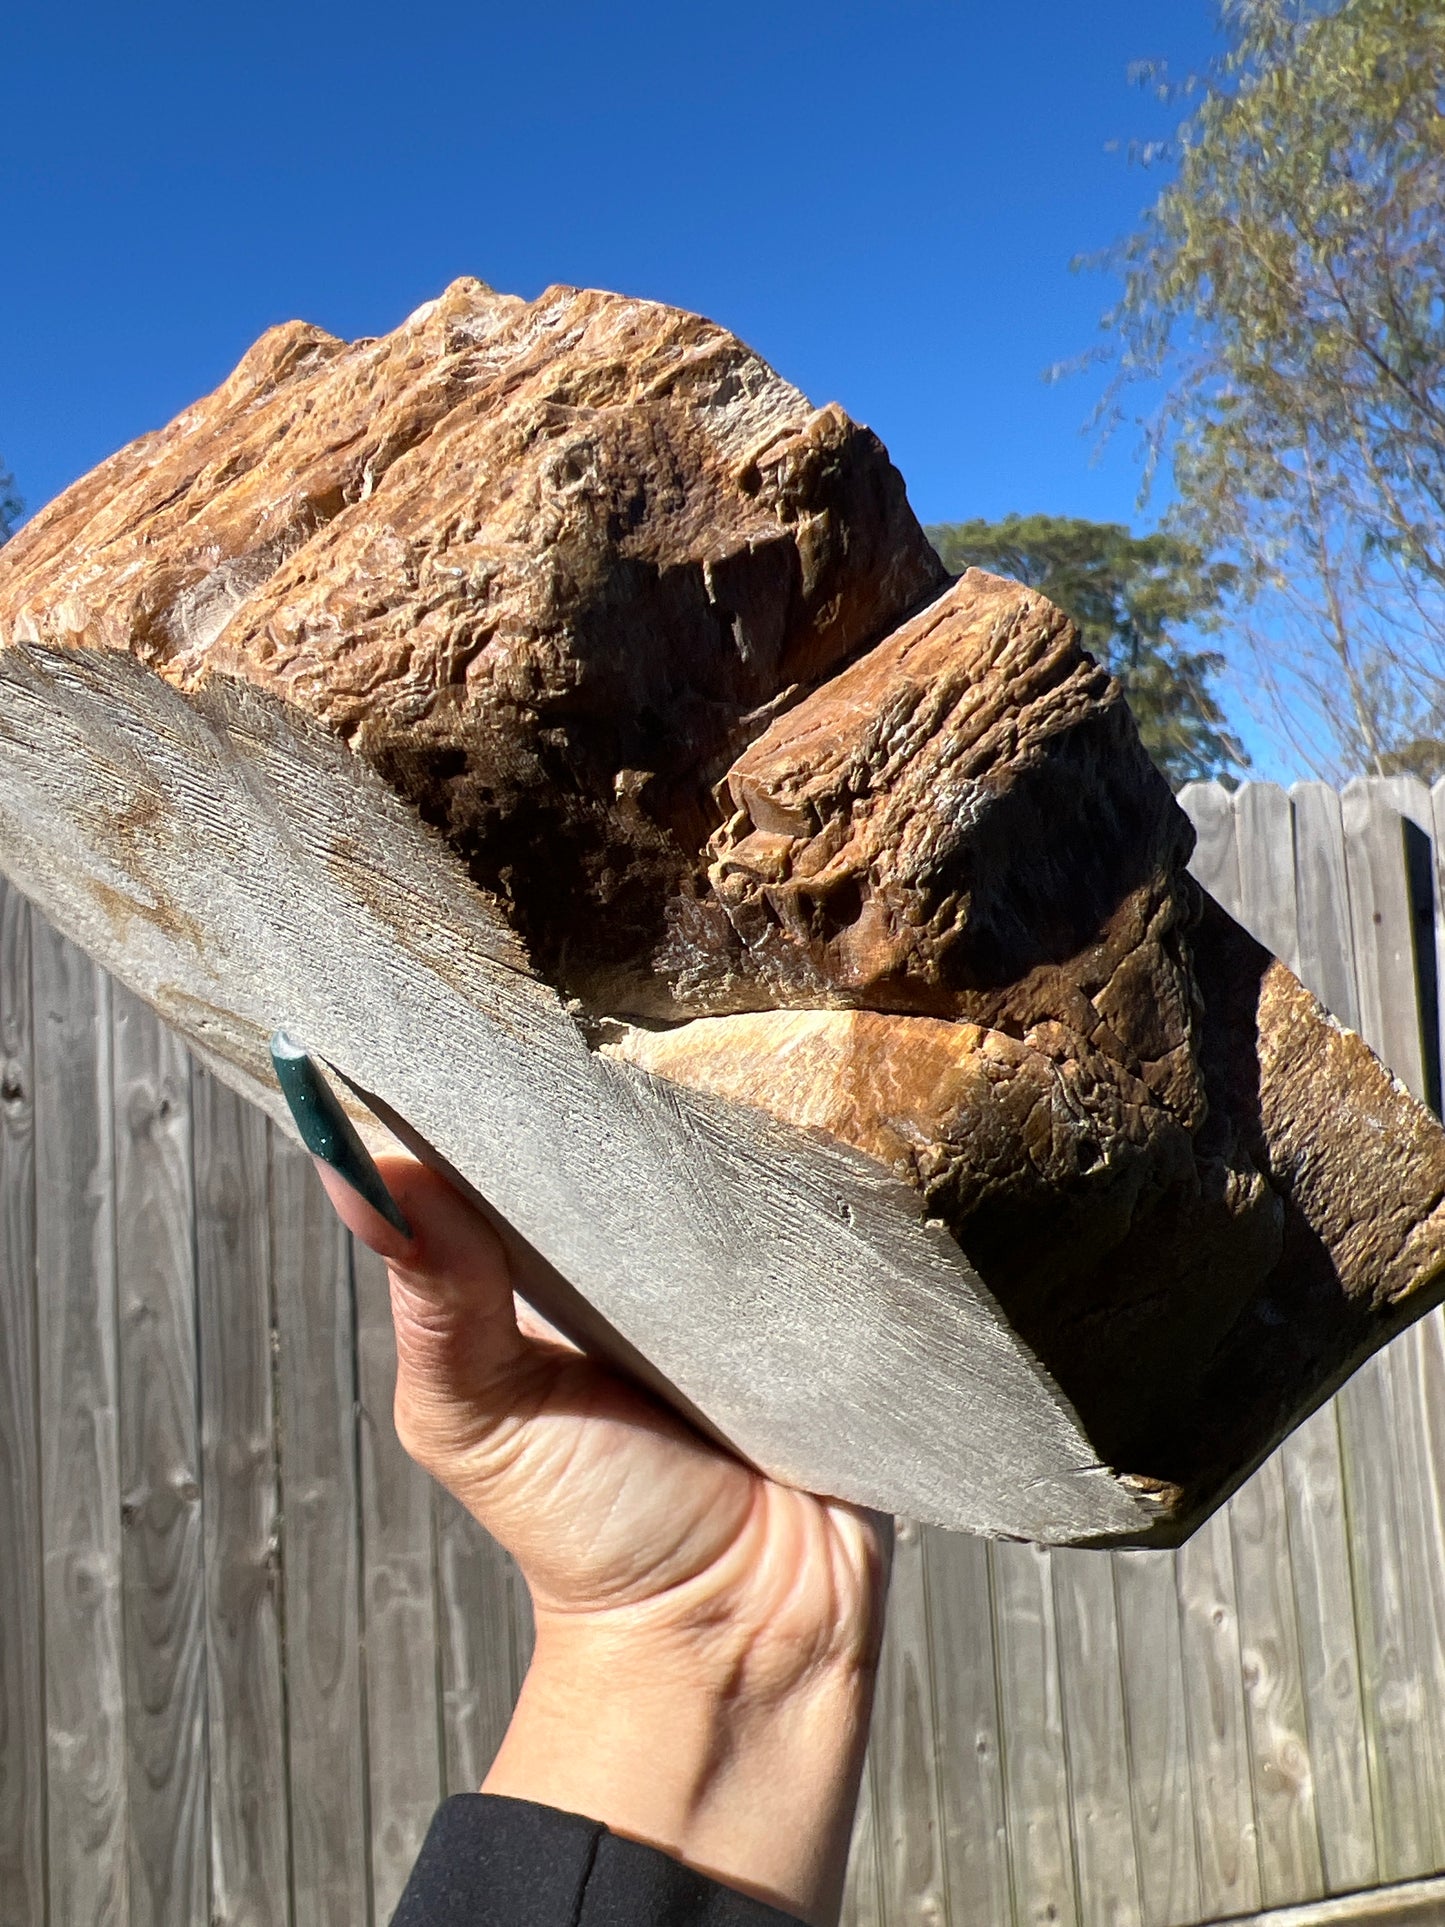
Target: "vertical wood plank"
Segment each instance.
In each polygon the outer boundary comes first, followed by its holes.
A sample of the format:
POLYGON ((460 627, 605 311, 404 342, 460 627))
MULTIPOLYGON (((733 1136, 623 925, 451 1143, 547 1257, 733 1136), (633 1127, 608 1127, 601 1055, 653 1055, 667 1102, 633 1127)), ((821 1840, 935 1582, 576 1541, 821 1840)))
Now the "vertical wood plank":
POLYGON ((209 1740, 209 1802, 213 1911, 224 1927, 287 1927, 293 1918, 289 1896, 289 1839, 280 1608, 279 1507, 274 1431, 268 1204, 268 1127, 263 1117, 194 1066, 191 1081, 194 1158, 209 1740))
POLYGON ((1176 1555, 1180 1608, 1180 1636, 1203 1916, 1208 1920, 1257 1910, 1260 1904, 1259 1866, 1256 1849, 1249 1744, 1242 1688, 1242 1673, 1229 1517, 1227 1511, 1215 1514, 1176 1555))
MULTIPOLYGON (((1445 1440, 1437 1403, 1445 1389, 1445 1342, 1438 1310, 1397 1339, 1384 1354, 1401 1475, 1400 1505, 1413 1556, 1407 1577, 1412 1597, 1411 1664, 1420 1710, 1419 1756, 1424 1770, 1413 1796, 1421 1811, 1421 1845, 1435 1868, 1445 1856, 1445 1574, 1439 1548, 1445 1543, 1445 1440)), ((1400 893, 1408 907, 1403 930, 1376 925, 1374 950, 1381 1005, 1381 1036, 1418 1040, 1419 1066, 1408 1074, 1391 1064, 1422 1100, 1439 1107, 1438 1008, 1431 840, 1434 826, 1429 792, 1417 778, 1396 777, 1371 786, 1369 814, 1360 837, 1381 902, 1392 905, 1400 893)))
POLYGON ((1107 1553, 1083 1550, 1056 1551, 1051 1555, 1081 1927, 1136 1927, 1142 1912, 1134 1838, 1120 1648, 1112 1563, 1107 1553))
POLYGON ((1299 956, 1292 801, 1283 789, 1271 783, 1254 782, 1243 785, 1234 797, 1239 889, 1237 917, 1270 952, 1297 973, 1299 956))
POLYGON ((916 1523, 899 1518, 895 1527, 895 1548, 884 1643, 880 1659, 871 1735, 875 1817, 883 1915, 890 1927, 930 1927, 946 1918, 938 1812, 936 1739, 934 1733, 923 1536, 916 1523))
POLYGON ((1232 914, 1237 914, 1239 880, 1234 797, 1218 782, 1196 782, 1184 786, 1177 799, 1195 827, 1196 844, 1189 867, 1192 875, 1232 914))
POLYGON ((521 1584, 512 1560, 449 1494, 437 1486, 433 1492, 437 1552, 438 1592, 446 1793, 476 1791, 490 1767, 514 1709, 522 1678, 521 1656, 515 1632, 514 1596, 521 1584))
POLYGON ((872 1752, 871 1745, 865 1762, 850 1844, 839 1927, 887 1927, 881 1900, 879 1878, 877 1832, 874 1813, 872 1752))
POLYGON ((1345 1452, 1345 1471, 1368 1759, 1372 1786, 1379 1879, 1389 1882, 1433 1871, 1436 1865, 1433 1821, 1423 1803, 1431 1778, 1424 1687, 1416 1657, 1427 1626, 1416 1559, 1407 1543, 1408 1511, 1402 1486, 1401 1445, 1388 1358, 1381 1354, 1367 1363, 1344 1387, 1337 1400, 1345 1452))
POLYGON ((0 1548, 0 1798, 0 1927, 45 1927, 47 1912, 45 1853, 45 1737, 42 1548, 35 1270, 35 1196, 30 909, 18 893, 0 879, 0 1548))
POLYGON ((204 1610, 188 1059, 184 1049, 145 1005, 116 984, 112 988, 117 1272, 119 1284, 120 1461, 130 1842, 129 1879, 133 1914, 153 1927, 207 1927, 210 1916, 205 1705, 204 1610))
POLYGON ((1112 1554, 1119 1625, 1135 1848, 1142 1918, 1146 1927, 1174 1927, 1201 1919, 1200 1885, 1180 1634, 1180 1613, 1174 1554, 1166 1552, 1134 1551, 1112 1554))
POLYGON ((1001 1542, 991 1545, 1000 1718, 1011 1878, 1017 1927, 1074 1927, 1079 1918, 1058 1665, 1058 1648, 1049 1552, 1036 1546, 1001 1542))
POLYGON ((1360 778, 1348 784, 1341 795, 1361 1031, 1378 1055, 1417 1097, 1425 1097, 1424 1059, 1416 973, 1413 908, 1407 879, 1402 818, 1383 784, 1360 778))
POLYGON ((367 1747, 373 1900, 376 1921, 389 1922, 443 1790, 431 1482, 402 1451, 392 1422, 396 1364, 385 1264, 362 1246, 353 1247, 357 1316, 367 1747))
POLYGON ((1356 1644, 1356 1612, 1349 1551, 1337 1405, 1331 1401, 1294 1433, 1282 1449, 1311 1771, 1326 1892, 1354 1892, 1374 1885, 1378 1874, 1360 1662, 1356 1644))
MULTIPOLYGON (((1438 1725, 1442 1689, 1441 1601, 1438 1542, 1425 1536, 1440 1502, 1428 1452, 1428 1424, 1419 1404, 1421 1335, 1417 1326, 1356 1374, 1339 1394, 1352 1558, 1380 1878, 1396 1879, 1435 1870, 1445 1854, 1445 1782, 1438 1725)), ((1362 1033, 1395 1073, 1419 1094, 1424 1068, 1404 842, 1400 818, 1383 786, 1362 781, 1346 786, 1341 803, 1362 1033)))
POLYGON ((363 1712, 360 1538, 350 1241, 327 1200, 307 1154, 273 1133, 271 1176, 271 1262, 277 1322, 277 1392, 280 1412, 285 1664, 294 1906, 298 1922, 325 1927, 359 1927, 371 1918, 367 1769, 363 1712))
POLYGON ((1438 1033, 1437 1040, 1437 1058, 1445 1078, 1445 777, 1441 777, 1434 785, 1430 793, 1431 809, 1431 833, 1434 863, 1434 905, 1438 1033))
POLYGON ((37 919, 32 935, 32 968, 37 1031, 35 1101, 40 1397, 47 1726, 48 1857, 51 1916, 69 1927, 123 1927, 129 1919, 117 1416, 115 1242, 108 983, 88 960, 37 919))
MULTIPOLYGON (((1379 1874, 1348 1530, 1338 1403, 1333 1401, 1300 1427, 1283 1445, 1293 1579, 1325 1887, 1332 1893, 1373 1886, 1379 1874)), ((1299 975, 1340 1021, 1354 1028, 1359 1020, 1342 817, 1338 793, 1322 783, 1298 784, 1293 789, 1299 975)))
POLYGON ((1235 1496, 1229 1506, 1256 1823, 1261 1897, 1266 1906, 1282 1905, 1322 1895, 1324 1882, 1306 1714, 1301 1650, 1294 1596, 1283 1457, 1275 1453, 1235 1496))
POLYGON ((1357 1030, 1360 1024, 1349 891, 1341 802, 1337 791, 1322 783, 1299 783, 1291 789, 1296 857, 1296 904, 1300 979, 1342 1023, 1357 1030))
MULTIPOLYGON (((1232 1501, 1230 1517, 1251 1757, 1262 1899, 1267 1906, 1318 1897, 1324 1884, 1305 1699, 1304 1673, 1292 1568, 1287 1478, 1292 1459, 1287 1450, 1272 1457, 1232 1501)), ((1289 796, 1274 784, 1250 783, 1235 798, 1240 892, 1237 915, 1254 936, 1292 969, 1299 961, 1293 814, 1289 796)), ((1311 1488, 1305 1484, 1296 1494, 1296 1508, 1310 1504, 1311 1488)))
POLYGON ((1310 1764, 1326 1891, 1337 1895, 1376 1885, 1378 1866, 1364 1711, 1354 1617, 1354 1586, 1345 1516, 1345 1487, 1339 1449, 1339 1413, 1331 1400, 1284 1443, 1283 1455, 1306 1723, 1310 1737, 1310 1764))
POLYGON ((1013 1916, 1003 1780, 989 1548, 987 1542, 974 1536, 930 1530, 923 1536, 932 1646, 935 1729, 940 1761, 939 1786, 943 1860, 950 1921, 977 1923, 977 1927, 1003 1927, 1013 1916))
POLYGON ((1431 791, 1419 778, 1402 775, 1383 780, 1376 788, 1401 816, 1404 833, 1407 892, 1411 907, 1414 975, 1421 1034, 1422 1071, 1419 1095, 1437 1115, 1445 1114, 1445 1099, 1442 1095, 1442 1008, 1445 1004, 1441 965, 1445 952, 1445 896, 1440 887, 1440 853, 1436 843, 1431 791))

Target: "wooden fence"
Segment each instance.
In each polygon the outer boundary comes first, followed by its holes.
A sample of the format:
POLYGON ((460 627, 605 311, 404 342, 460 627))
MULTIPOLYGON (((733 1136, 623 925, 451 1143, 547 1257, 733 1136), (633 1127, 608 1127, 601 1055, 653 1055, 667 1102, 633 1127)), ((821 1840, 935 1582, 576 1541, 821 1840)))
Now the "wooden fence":
MULTIPOLYGON (((336 1227, 304 1158, 189 1059, 161 1025, 7 892, 0 908, 0 1927, 357 1927, 387 1919, 437 1798, 477 1784, 505 1725, 531 1645, 527 1600, 506 1558, 402 1457, 390 1426, 392 1357, 382 1276, 336 1227)), ((1361 1372, 1179 1554, 1053 1552, 901 1527, 888 1635, 845 1914, 852 1927, 1173 1927, 1389 1885, 1445 1871, 1445 1325, 1434 1315, 1361 1372)), ((1400 782, 1188 790, 1201 879, 1377 1047, 1407 1084, 1439 1105, 1445 913, 1445 789, 1400 782)))

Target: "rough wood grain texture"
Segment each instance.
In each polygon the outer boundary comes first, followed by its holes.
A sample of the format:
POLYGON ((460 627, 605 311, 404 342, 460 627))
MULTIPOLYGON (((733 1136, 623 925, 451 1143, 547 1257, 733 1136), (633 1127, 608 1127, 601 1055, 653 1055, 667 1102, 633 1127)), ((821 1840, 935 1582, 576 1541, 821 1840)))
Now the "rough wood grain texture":
POLYGON ((933 1675, 923 1533, 915 1523, 902 1519, 896 1524, 895 1555, 870 1741, 883 1918, 893 1927, 935 1927, 948 1916, 942 1861, 937 1740, 931 1687, 933 1675))
POLYGON ((366 1747, 363 1712, 360 1538, 350 1241, 321 1189, 309 1156, 273 1134, 270 1183, 271 1271, 275 1286, 282 1521, 281 1547, 285 1610, 285 1664, 293 1897, 297 1919, 323 1927, 354 1927, 371 1919, 366 1747))
MULTIPOLYGON (((1359 1555, 1360 1621, 1371 1762, 1404 1740, 1404 1750, 1386 1762, 1389 1803, 1381 1802, 1381 1837, 1391 1851, 1433 1824, 1428 1806, 1429 1762, 1416 1774, 1409 1743, 1413 1736, 1434 1747, 1431 1669, 1438 1636, 1434 1603, 1401 1593, 1400 1548, 1412 1533, 1438 1541, 1439 1525, 1428 1523, 1432 1483, 1442 1448, 1431 1415, 1445 1409, 1437 1356, 1427 1343, 1418 1382, 1403 1389, 1418 1404, 1402 1430, 1395 1387, 1386 1387, 1369 1453, 1351 1457, 1353 1495, 1374 1521, 1363 1534, 1357 1505, 1351 1528, 1359 1555), (1431 1473, 1405 1502, 1398 1456, 1422 1451, 1431 1473), (1401 1641, 1375 1686, 1372 1671, 1380 1626, 1401 1641)), ((1286 1447, 1288 1520, 1315 1793, 1328 1886, 1345 1894, 1380 1877, 1375 1852, 1347 1527, 1338 1481, 1333 1405, 1297 1432, 1286 1447), (1314 1482, 1301 1506, 1301 1480, 1314 1482)), ((932 1691, 949 1919, 1011 1922, 1007 1847, 999 1775, 993 1636, 988 1620, 988 1546, 978 1541, 930 1532, 924 1538, 926 1613, 933 1649, 932 1691)), ((1182 1743, 1184 1673, 1178 1647, 1179 1604, 1172 1557, 1161 1552, 1107 1555, 1115 1573, 1142 1919, 1151 1927, 1178 1927, 1201 1920, 1187 1745, 1182 1743)), ((1307 820, 1312 806, 1295 795, 1302 968, 1312 943, 1327 959, 1331 940, 1329 876, 1344 877, 1338 811, 1332 819, 1336 863, 1322 867, 1328 887, 1312 892, 1307 820)), ((848 1918, 862 1927, 883 1927, 871 1804, 859 1818, 848 1918)), ((233 1265, 220 1308, 239 1337, 258 1313, 264 1331, 270 1292, 263 1248, 251 1269, 233 1265)), ((265 1777, 248 1754, 241 1726, 213 1693, 212 1717, 227 1734, 226 1775, 217 1777, 222 1800, 265 1777)), ((508 1706, 520 1650, 505 1566, 498 1566, 499 1603, 481 1608, 496 1618, 508 1706)), ((1063 1747, 1070 1769, 1060 1783, 1070 1798, 1076 1846, 1080 1821, 1079 1754, 1066 1672, 1063 1747)), ((286 1919, 285 1831, 279 1887, 251 1912, 227 1913, 218 1892, 216 1918, 286 1919)), ((0 1753, 0 1783, 19 1781, 34 1804, 44 1788, 29 1755, 14 1776, 9 1753, 0 1753)), ((1084 1878, 1075 1902, 1081 1919, 1100 1906, 1084 1878)), ((1334 1906, 1348 1914, 1374 1904, 1356 1893, 1334 1906)), ((216 1095, 208 1079, 200 1077, 198 1103, 207 1112, 216 1095)), ((1056 1581, 1055 1602, 1061 1642, 1067 1606, 1056 1581)), ((488 1659, 478 1651, 467 1657, 476 1681, 488 1659)), ((119 1409, 128 1412, 128 1381, 122 1372, 119 1409)), ((205 1165, 208 1127, 202 1120, 200 1154, 205 1165)), ((13 1224, 13 1201, 6 1195, 0 1208, 13 1224)), ((367 1334, 361 1321, 358 1356, 364 1360, 367 1334)), ((284 1802, 284 1773, 278 1764, 274 1779, 284 1802)), ((109 1092, 93 1092, 93 1102, 110 1106, 109 1092)), ((207 1475, 216 1474, 215 1455, 208 1445, 207 1475)), ((223 1154, 229 1172, 241 1169, 234 1155, 223 1154)), ((18 1916, 30 1927, 44 1909, 18 1916)), ((427 1743, 408 1727, 407 1745, 427 1743)), ((0 1024, 8 1007, 0 981, 0 1024)), ((264 1226, 264 1178, 257 1222, 264 1226)), ((370 1507, 369 1484, 363 1472, 363 1501, 370 1507)), ((17 928, 0 917, 0 936, 17 928)), ((1361 1374, 1362 1390, 1378 1365, 1361 1374)), ((1428 1836, 1419 1864, 1429 1864, 1428 1836)), ((1327 834, 1331 813, 1319 810, 1327 834)), ((235 1354, 244 1371, 245 1344, 235 1354)))
POLYGON ((999 1700, 995 1658, 994 1608, 988 1544, 972 1536, 929 1531, 923 1535, 933 1663, 934 1724, 939 1753, 939 1798, 943 1835, 943 1857, 950 1921, 1010 1922, 1013 1914, 1003 1778, 999 1700))
POLYGON ((143 1002, 116 987, 111 1002, 114 1103, 116 1257, 119 1295, 120 1469, 131 1907, 136 1918, 159 1927, 210 1927, 204 1607, 189 1080, 187 1053, 143 1002))
POLYGON ((1143 1917, 1135 1850, 1120 1642, 1112 1567, 1109 1558, 1101 1553, 1059 1550, 1052 1557, 1059 1660, 1080 1927, 1137 1927, 1143 1917))
POLYGON ((1135 1851, 1141 1916, 1147 1927, 1173 1927, 1201 1919, 1200 1888, 1175 1555, 1153 1551, 1112 1554, 1123 1667, 1123 1680, 1135 1851))
POLYGON ((268 1127, 265 1120, 211 1078, 194 1072, 192 1088, 206 1609, 211 1855, 213 1911, 229 1927, 292 1927, 280 1585, 279 1509, 272 1374, 272 1283, 269 1258, 268 1127))
POLYGON ((1015 1927, 1074 1927, 1078 1919, 1078 1892, 1071 1826, 1057 1634, 1049 1552, 1037 1547, 1000 1543, 989 1548, 993 1574, 1000 1723, 1015 1927))
POLYGON ((130 1918, 126 1874, 128 1813, 121 1612, 121 1514, 118 1470, 115 1235, 110 1088, 109 984, 95 967, 46 927, 33 931, 32 959, 37 1038, 35 1096, 40 1419, 44 1564, 48 1860, 51 1917, 72 1927, 125 1927, 130 1918))
POLYGON ((193 687, 219 665, 288 695, 414 796, 501 900, 539 963, 610 1010, 673 1006, 658 953, 688 936, 668 927, 695 902, 697 846, 719 814, 709 788, 777 704, 892 627, 946 580, 879 442, 833 407, 817 411, 734 338, 698 316, 597 291, 552 288, 531 305, 463 279, 383 339, 347 344, 297 323, 266 334, 217 393, 109 462, 28 524, 5 559, 26 632, 130 646, 179 687, 193 687))
POLYGON ((361 1544, 370 1847, 374 1919, 389 1922, 442 1792, 442 1735, 438 1686, 437 1610, 431 1480, 401 1451, 392 1416, 396 1365, 385 1265, 358 1244, 352 1254, 355 1294, 362 1523, 361 1544))
MULTIPOLYGON (((127 763, 120 794, 144 790, 155 836, 189 852, 202 822, 231 852, 204 916, 224 972, 207 999, 177 988, 197 959, 164 916, 126 911, 123 946, 79 871, 40 855, 17 819, 0 836, 4 860, 40 887, 25 847, 49 875, 66 875, 70 923, 151 990, 248 1093, 276 1108, 263 1042, 279 1008, 308 1043, 367 1090, 383 1090, 450 1167, 473 1171, 502 1217, 561 1273, 587 1277, 592 1302, 669 1383, 694 1390, 719 1429, 782 1475, 887 1507, 906 1490, 924 1516, 977 1527, 1022 1524, 1042 1537, 1151 1530, 1160 1504, 1114 1479, 1011 1335, 960 1253, 891 1174, 855 1156, 593 1054, 552 990, 489 957, 489 927, 444 850, 362 775, 337 744, 317 738, 324 773, 297 760, 292 724, 255 693, 213 681, 203 699, 232 717, 219 731, 173 696, 174 757, 158 751, 146 672, 126 658, 81 653, 54 663, 65 716, 44 697, 25 713, 40 732, 22 754, 12 740, 6 770, 81 769, 63 745, 71 726, 113 740, 114 674, 138 701, 131 717, 147 756, 127 763), (426 1008, 430 1049, 419 1058, 409 1012, 426 1008), (485 1110, 452 1101, 459 1084, 488 1090, 485 1110), (766 1254, 765 1276, 739 1273, 737 1253, 766 1254), (366 877, 362 891, 343 904, 334 885, 366 877), (411 959, 398 983, 398 929, 411 959), (760 1398, 758 1360, 770 1369, 760 1398)), ((82 817, 107 804, 90 779, 71 799, 82 817)))
POLYGON ((275 1011, 501 1214, 543 1310, 781 1477, 933 1521, 1057 1542, 1177 1536, 1228 1491, 1355 1362, 1445 1292, 1442 1135, 1185 876, 1190 828, 1141 748, 1116 683, 1080 649, 1071 623, 1031 590, 973 571, 948 584, 877 441, 834 408, 815 410, 729 335, 694 316, 601 293, 554 289, 529 305, 462 281, 382 340, 347 345, 299 324, 271 331, 219 391, 75 485, 0 556, 0 856, 79 940, 117 967, 248 1093, 265 1085, 262 1039, 275 1011), (794 1009, 820 1019, 834 1109, 811 1117, 819 1057, 760 1049, 775 1075, 751 1094, 724 1075, 740 1021, 768 1040, 794 1009), (457 1080, 487 1088, 495 1114, 480 1122, 449 1101, 457 1080), (843 1422, 811 1422, 819 1393, 843 1422))
POLYGON ((46 1927, 44 1654, 35 1246, 34 1081, 29 907, 18 893, 0 881, 0 1542, 8 1551, 0 1563, 0 1923, 5 1927, 46 1927))
POLYGON ((1198 1848, 1202 1918, 1212 1921, 1259 1906, 1260 1884, 1231 1539, 1228 1514, 1220 1512, 1176 1554, 1180 1608, 1180 1640, 1198 1848))

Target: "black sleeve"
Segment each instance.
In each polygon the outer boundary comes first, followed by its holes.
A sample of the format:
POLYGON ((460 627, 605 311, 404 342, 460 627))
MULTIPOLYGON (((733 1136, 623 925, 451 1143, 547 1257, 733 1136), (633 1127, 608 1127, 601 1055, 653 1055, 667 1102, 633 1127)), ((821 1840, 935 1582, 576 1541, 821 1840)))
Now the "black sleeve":
POLYGON ((617 1836, 595 1821, 537 1804, 493 1795, 465 1794, 449 1797, 438 1809, 392 1921, 392 1927, 801 1927, 796 1918, 715 1882, 653 1848, 617 1836))

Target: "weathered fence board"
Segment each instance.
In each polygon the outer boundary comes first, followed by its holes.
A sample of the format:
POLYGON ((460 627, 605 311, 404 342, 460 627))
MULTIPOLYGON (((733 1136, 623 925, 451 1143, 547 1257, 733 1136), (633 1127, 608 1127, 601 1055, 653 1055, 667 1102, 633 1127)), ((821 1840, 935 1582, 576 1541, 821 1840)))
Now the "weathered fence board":
POLYGON ((1196 1921, 1203 1917, 1180 1630, 1180 1614, 1175 1557, 1167 1552, 1133 1551, 1112 1554, 1120 1636, 1122 1680, 1128 1741, 1135 1857, 1144 1927, 1172 1927, 1172 1923, 1196 1921))
POLYGON ((193 1080, 198 1342, 200 1368, 212 1888, 214 1913, 231 1927, 290 1927, 289 1839, 280 1598, 280 1511, 275 1450, 269 1221, 269 1124, 232 1094, 196 1070, 193 1080))
POLYGON ((1013 1916, 1002 1768, 991 1574, 988 1543, 972 1536, 925 1532, 920 1535, 924 1556, 932 1640, 934 1731, 938 1750, 940 1819, 948 1919, 958 1921, 1007 1921, 1013 1916))
MULTIPOLYGON (((0 889, 0 1542, 17 1555, 0 1563, 0 1927, 201 1922, 247 1927, 386 1922, 439 1794, 478 1785, 501 1737, 531 1652, 531 1614, 511 1560, 400 1454, 390 1420, 395 1371, 382 1266, 349 1250, 300 1155, 181 1055, 157 1024, 0 889)), ((1054 1553, 904 1527, 844 1914, 848 1927, 1176 1927, 1445 1871, 1445 1324, 1435 1315, 1354 1377, 1181 1553, 1054 1553)), ((1200 830, 1195 873, 1423 1092, 1437 1095, 1445 940, 1445 788, 1395 781, 1347 788, 1192 785, 1182 799, 1200 830)))
MULTIPOLYGON (((1361 1666, 1377 1781, 1376 1814, 1381 1878, 1399 1879, 1437 1870, 1445 1863, 1445 1792, 1441 1785, 1441 1654, 1437 1619, 1442 1562, 1438 1544, 1424 1537, 1431 1500, 1428 1465, 1421 1460, 1417 1382, 1421 1330, 1409 1331, 1355 1376, 1339 1397, 1361 1627, 1361 1666)), ((1417 1096, 1425 1090, 1425 1059, 1403 823, 1381 786, 1356 780, 1341 796, 1361 1032, 1417 1096)))
POLYGON ((989 1547, 993 1569, 1001 1744, 1015 1920, 1022 1927, 1076 1927, 1079 1919, 1050 1553, 1032 1545, 998 1543, 989 1547))
MULTIPOLYGON (((1334 1402, 1312 1417, 1283 1447, 1292 1567, 1303 1671, 1312 1783, 1319 1829, 1325 1891, 1372 1886, 1379 1874, 1359 1662, 1338 1405, 1334 1402)), ((1352 944, 1341 940, 1350 927, 1343 829, 1338 793, 1323 784, 1300 784, 1292 790, 1296 925, 1300 977, 1346 1025, 1359 1022, 1352 944)))
POLYGON ((275 1282, 286 1685, 293 1903, 298 1923, 311 1927, 351 1927, 369 1917, 369 1849, 361 1669, 360 1516, 356 1446, 355 1334, 351 1300, 349 1240, 317 1183, 310 1160, 298 1147, 273 1135, 271 1167, 271 1271, 275 1282))
POLYGON ((845 1893, 840 1914, 840 1927, 885 1927, 886 1916, 881 1895, 871 1749, 864 1771, 847 1864, 845 1893))
POLYGON ((1226 1510, 1213 1516, 1176 1555, 1181 1614, 1181 1652, 1203 1915, 1210 1920, 1257 1909, 1261 1901, 1250 1754, 1244 1700, 1230 1514, 1226 1510))
POLYGON ((1081 1927, 1135 1927, 1142 1915, 1133 1825, 1125 1708, 1113 1566, 1108 1556, 1084 1551, 1059 1551, 1051 1555, 1072 1821, 1081 1927))
POLYGON ((871 1772, 877 1800, 879 1885, 884 1917, 905 1927, 926 1927, 944 1917, 945 1906, 937 1780, 939 1763, 931 1688, 933 1679, 923 1539, 920 1530, 910 1522, 899 1522, 888 1611, 891 1626, 880 1669, 871 1744, 871 1772))
POLYGON ((504 1734, 522 1680, 516 1626, 515 1577, 511 1560, 448 1493, 435 1493, 440 1633, 446 1792, 474 1791, 484 1778, 504 1734))
POLYGON ((33 1077, 30 924, 29 906, 7 885, 0 883, 0 1545, 6 1552, 0 1559, 0 1923, 5 1927, 44 1927, 47 1916, 45 1853, 45 1727, 41 1505, 36 1314, 33 1077))
MULTIPOLYGON (((1231 1510, 1233 1556, 1251 1752, 1261 1892, 1265 1906, 1321 1890, 1322 1864, 1307 1737, 1303 1662, 1291 1570, 1288 1496, 1291 1443, 1265 1465, 1238 1496, 1231 1510)), ((1223 904, 1292 969, 1299 969, 1299 942, 1291 802, 1275 784, 1257 783, 1239 792, 1235 809, 1239 889, 1237 900, 1223 904)))
POLYGON ((129 1918, 126 1871, 128 1822, 121 1611, 121 1517, 118 1471, 115 1247, 108 980, 38 919, 33 927, 32 962, 36 1019, 46 1038, 36 1063, 37 1270, 44 1583, 50 1915, 70 1927, 124 1927, 129 1918))
POLYGON ((362 1519, 361 1538, 371 1875, 375 1919, 389 1920, 442 1792, 443 1745, 437 1675, 437 1606, 431 1482, 396 1446, 392 1416, 396 1371, 385 1266, 363 1247, 354 1254, 359 1406, 362 1519))
POLYGON ((119 1295, 120 1467, 131 1910, 148 1927, 208 1927, 210 1908, 206 1799, 205 1652, 188 1061, 186 1053, 149 1008, 115 985, 111 1005, 114 1101, 116 1263, 119 1295))

